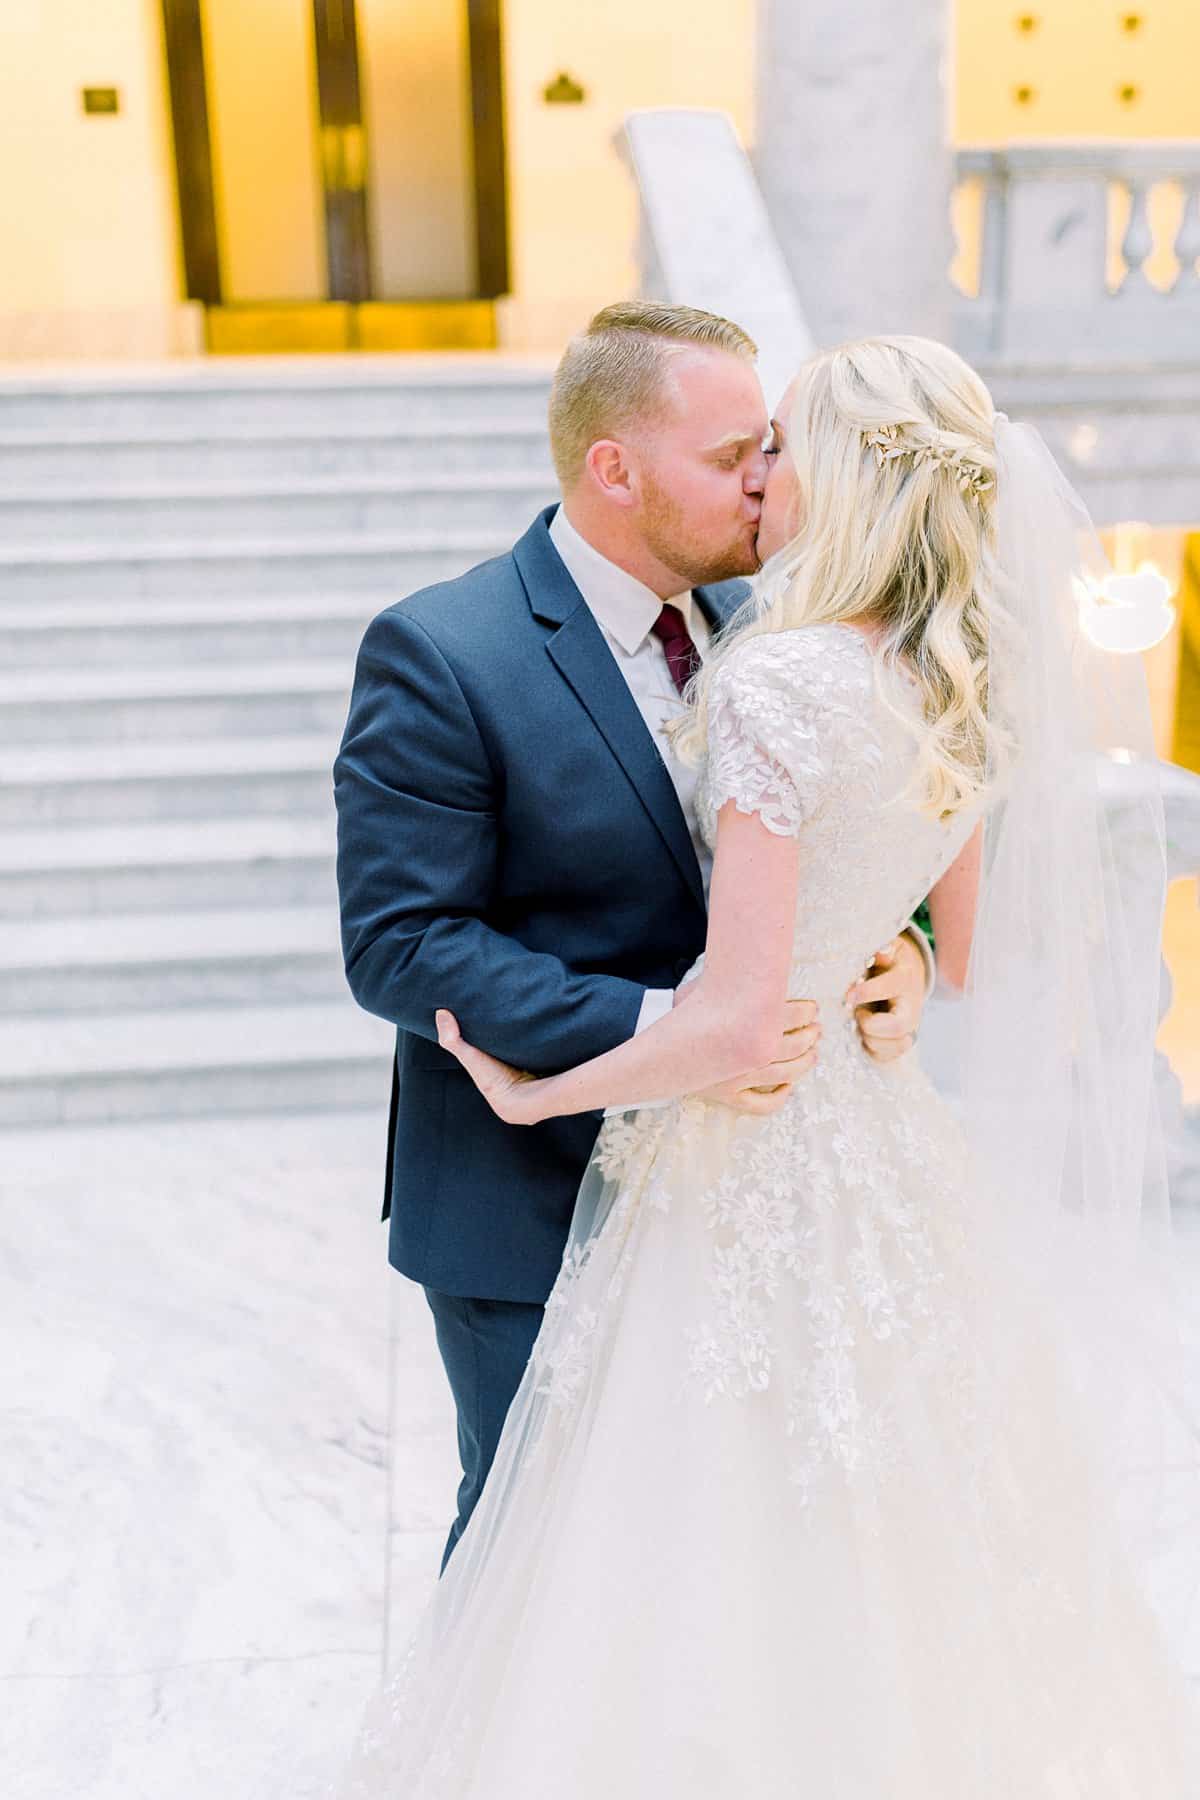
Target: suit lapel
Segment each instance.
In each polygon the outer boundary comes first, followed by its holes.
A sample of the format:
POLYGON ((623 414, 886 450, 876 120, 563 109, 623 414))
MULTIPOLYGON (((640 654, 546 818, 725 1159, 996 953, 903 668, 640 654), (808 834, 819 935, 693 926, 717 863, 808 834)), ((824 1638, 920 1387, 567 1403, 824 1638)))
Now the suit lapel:
POLYGON ((693 590, 693 598, 699 606, 715 638, 727 627, 748 597, 751 590, 748 581, 736 579, 705 587, 698 587, 693 590))
POLYGON ((546 643, 550 656, 579 699, 629 779, 663 839, 699 907, 704 908, 703 885, 692 842, 671 776, 591 612, 583 605, 546 643))
POLYGON ((703 884, 692 841, 670 774, 596 621, 554 549, 546 528, 555 508, 549 508, 515 547, 513 554, 535 616, 554 628, 546 641, 547 652, 600 733, 656 827, 699 908, 705 910, 703 884))

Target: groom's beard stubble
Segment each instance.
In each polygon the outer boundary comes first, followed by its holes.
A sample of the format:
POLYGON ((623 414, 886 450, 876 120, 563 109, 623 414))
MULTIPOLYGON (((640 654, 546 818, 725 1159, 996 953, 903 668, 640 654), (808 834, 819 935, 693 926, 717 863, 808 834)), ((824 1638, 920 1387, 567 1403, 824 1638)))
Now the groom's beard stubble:
POLYGON ((643 536, 648 547, 660 562, 680 575, 680 590, 735 579, 746 579, 761 567, 756 547, 757 522, 745 521, 725 544, 700 542, 700 533, 689 524, 682 509, 669 490, 647 478, 644 483, 643 536))

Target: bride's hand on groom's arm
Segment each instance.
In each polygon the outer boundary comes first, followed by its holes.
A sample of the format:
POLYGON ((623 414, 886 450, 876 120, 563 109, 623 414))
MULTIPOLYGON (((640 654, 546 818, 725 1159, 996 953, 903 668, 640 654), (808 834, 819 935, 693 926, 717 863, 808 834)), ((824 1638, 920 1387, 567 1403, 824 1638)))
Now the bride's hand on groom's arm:
POLYGON ((453 1014, 444 1008, 434 1012, 439 1045, 454 1055, 495 1114, 506 1123, 517 1125, 533 1125, 552 1115, 538 1105, 548 1083, 510 1065, 467 1043, 453 1014))
MULTIPOLYGON (((786 1000, 774 1059, 713 1087, 698 1092, 696 1097, 753 1116, 769 1116, 782 1108, 795 1081, 810 1073, 817 1059, 821 1033, 817 1004, 809 1000, 786 1000)), ((455 1056, 496 1115, 508 1124, 531 1126, 557 1115, 552 1096, 553 1078, 537 1078, 507 1064, 465 1041, 454 1015, 444 1008, 434 1014, 439 1044, 455 1056)), ((679 990, 680 1003, 689 990, 679 990)))

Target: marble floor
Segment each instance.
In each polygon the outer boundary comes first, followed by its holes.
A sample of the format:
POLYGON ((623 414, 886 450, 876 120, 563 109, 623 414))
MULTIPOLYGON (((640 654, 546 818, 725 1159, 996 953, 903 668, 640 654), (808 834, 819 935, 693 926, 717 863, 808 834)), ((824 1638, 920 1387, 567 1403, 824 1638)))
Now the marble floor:
MULTIPOLYGON (((382 1113, 359 1112, 0 1133, 0 1796, 12 1800, 317 1800, 342 1764, 367 1698, 433 1589, 458 1477, 452 1411, 422 1291, 388 1269, 379 1209, 385 1125, 382 1113)), ((1195 1021, 1176 1017, 1180 1044, 1195 1056, 1195 1021)), ((1196 923, 1189 909, 1176 922, 1189 951, 1196 923)), ((1191 1098, 1198 1065, 1184 1061, 1191 1098)))
POLYGON ((0 1508, 0 1793, 13 1800, 310 1800, 337 1772, 380 1670, 433 1587, 458 1479, 452 1412, 422 1291, 388 1269, 379 1213, 384 1117, 355 1113, 17 1133, 0 1136, 0 1463, 5 1471, 0 1508))

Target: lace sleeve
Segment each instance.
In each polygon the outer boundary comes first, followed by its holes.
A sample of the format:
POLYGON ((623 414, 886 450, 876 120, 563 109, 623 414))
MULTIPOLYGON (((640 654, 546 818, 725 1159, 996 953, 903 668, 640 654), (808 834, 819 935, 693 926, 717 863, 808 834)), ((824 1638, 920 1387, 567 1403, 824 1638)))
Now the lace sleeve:
MULTIPOLYGON (((731 798, 740 812, 757 814, 775 835, 797 835, 814 810, 830 781, 833 751, 846 701, 847 656, 862 656, 837 628, 813 626, 753 637, 737 648, 716 672, 709 698, 707 786, 714 813, 731 798)), ((853 665, 861 679, 861 661, 853 665)))

